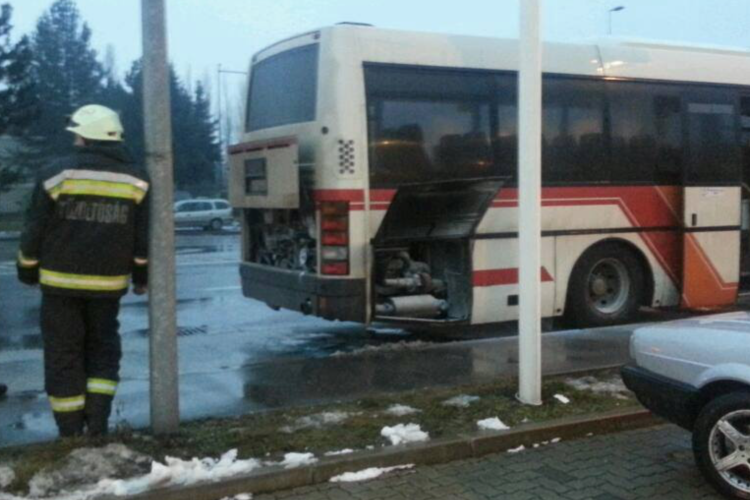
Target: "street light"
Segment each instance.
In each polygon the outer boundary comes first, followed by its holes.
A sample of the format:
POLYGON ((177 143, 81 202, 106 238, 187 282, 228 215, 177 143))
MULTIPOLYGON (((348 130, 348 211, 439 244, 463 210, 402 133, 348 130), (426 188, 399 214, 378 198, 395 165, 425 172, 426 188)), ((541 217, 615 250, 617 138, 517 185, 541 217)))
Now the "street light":
POLYGON ((623 10, 626 8, 623 6, 618 6, 608 10, 608 34, 611 35, 612 33, 612 13, 614 12, 618 12, 623 10))

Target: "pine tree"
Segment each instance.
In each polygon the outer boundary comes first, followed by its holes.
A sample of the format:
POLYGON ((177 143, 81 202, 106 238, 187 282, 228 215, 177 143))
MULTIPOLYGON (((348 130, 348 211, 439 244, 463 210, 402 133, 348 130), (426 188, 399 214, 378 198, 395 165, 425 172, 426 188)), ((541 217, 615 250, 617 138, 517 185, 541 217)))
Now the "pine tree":
POLYGON ((0 6, 0 137, 11 136, 13 141, 5 141, 5 145, 0 153, 0 192, 21 178, 24 159, 26 135, 32 122, 36 117, 37 107, 36 95, 31 73, 31 50, 29 41, 25 36, 16 44, 12 43, 10 36, 12 29, 11 21, 12 11, 10 5, 6 4, 0 6))
MULTIPOLYGON (((190 94, 185 86, 177 76, 173 68, 170 68, 170 83, 175 183, 178 189, 190 192, 194 195, 215 193, 217 189, 216 182, 216 170, 221 159, 219 142, 217 136, 217 125, 210 113, 210 100, 202 84, 198 83, 194 95, 190 94)), ((142 77, 142 67, 140 62, 135 62, 125 78, 129 96, 129 104, 123 108, 122 118, 126 133, 128 146, 138 161, 144 160, 142 77)))
POLYGON ((40 139, 40 147, 44 156, 56 157, 70 151, 71 137, 65 130, 65 119, 78 107, 96 102, 101 98, 106 75, 97 57, 96 51, 91 48, 91 29, 81 18, 74 0, 57 0, 39 20, 32 38, 32 45, 34 56, 34 76, 40 101, 40 116, 33 129, 34 135, 40 139))

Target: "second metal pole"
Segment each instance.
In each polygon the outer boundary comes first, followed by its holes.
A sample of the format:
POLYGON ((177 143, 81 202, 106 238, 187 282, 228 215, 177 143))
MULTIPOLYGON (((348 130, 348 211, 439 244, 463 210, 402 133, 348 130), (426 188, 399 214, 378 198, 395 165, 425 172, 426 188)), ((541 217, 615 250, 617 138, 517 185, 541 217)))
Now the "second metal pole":
POLYGON ((178 361, 177 350, 176 323, 175 249, 173 208, 173 165, 169 70, 167 46, 165 0, 142 0, 144 133, 145 137, 146 161, 151 180, 151 215, 149 251, 149 283, 150 363, 150 389, 151 425, 156 434, 175 433, 179 426, 178 361))
POLYGON ((521 0, 519 87, 519 281, 519 304, 520 308, 519 325, 519 400, 526 404, 541 405, 541 247, 541 179, 542 109, 542 51, 540 21, 541 15, 540 0, 521 0))

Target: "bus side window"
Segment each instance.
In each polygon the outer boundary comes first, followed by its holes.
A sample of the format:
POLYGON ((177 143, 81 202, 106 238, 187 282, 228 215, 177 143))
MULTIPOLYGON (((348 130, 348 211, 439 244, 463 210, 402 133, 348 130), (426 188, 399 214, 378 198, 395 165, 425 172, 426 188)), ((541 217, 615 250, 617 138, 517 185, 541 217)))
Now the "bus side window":
POLYGON ((604 131, 604 88, 601 82, 576 79, 549 78, 544 81, 543 141, 543 174, 545 182, 558 183, 599 183, 609 181, 608 157, 604 131))
POLYGON ((712 102, 689 102, 687 108, 689 140, 689 161, 686 182, 690 184, 709 185, 737 185, 740 180, 740 153, 737 123, 737 112, 731 95, 721 95, 717 92, 712 98, 712 102))
POLYGON ((683 139, 682 124, 681 97, 674 95, 656 95, 653 99, 654 115, 656 127, 656 138, 658 143, 655 170, 655 183, 676 185, 682 183, 683 159, 684 140, 683 139))
POLYGON ((497 175, 505 176, 510 178, 510 185, 516 182, 518 167, 517 161, 518 155, 518 114, 517 101, 518 97, 517 88, 518 79, 516 75, 497 75, 496 79, 497 91, 495 97, 497 101, 493 107, 494 115, 491 120, 493 157, 495 162, 497 175))

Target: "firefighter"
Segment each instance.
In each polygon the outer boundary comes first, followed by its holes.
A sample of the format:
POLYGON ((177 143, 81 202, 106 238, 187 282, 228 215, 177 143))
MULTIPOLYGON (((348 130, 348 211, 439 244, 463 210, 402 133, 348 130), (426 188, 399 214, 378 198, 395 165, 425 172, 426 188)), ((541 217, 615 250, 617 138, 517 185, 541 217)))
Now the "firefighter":
POLYGON ((118 384, 121 353, 118 317, 120 299, 129 289, 131 278, 134 294, 144 294, 147 290, 147 259, 149 180, 145 172, 133 164, 123 144, 123 128, 117 113, 103 106, 87 105, 77 110, 71 117, 67 129, 74 134, 75 153, 52 164, 38 179, 27 214, 17 262, 18 277, 25 284, 42 286, 41 327, 44 349, 45 387, 61 437, 80 436, 86 430, 90 436, 106 435, 113 398, 118 384))

